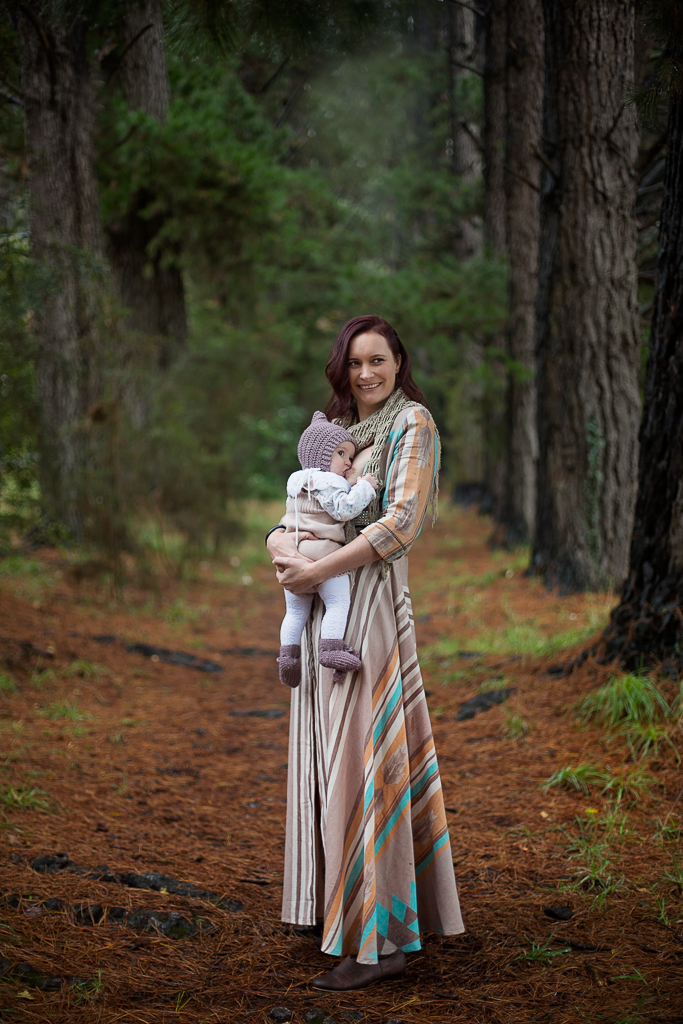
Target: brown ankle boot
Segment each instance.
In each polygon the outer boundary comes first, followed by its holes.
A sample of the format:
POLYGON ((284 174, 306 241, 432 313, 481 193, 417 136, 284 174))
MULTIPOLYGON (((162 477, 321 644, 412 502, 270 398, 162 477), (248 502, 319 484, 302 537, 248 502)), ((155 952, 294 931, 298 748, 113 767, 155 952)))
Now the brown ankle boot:
POLYGON ((323 990, 332 991, 353 991, 400 974, 406 969, 406 957, 404 951, 398 950, 391 955, 384 957, 380 957, 377 964, 358 964, 354 956, 348 956, 327 974, 314 978, 311 982, 312 987, 323 990))
POLYGON ((282 683, 292 688, 298 687, 301 679, 301 649, 300 645, 284 645, 280 647, 280 653, 278 658, 279 672, 279 677, 282 683))

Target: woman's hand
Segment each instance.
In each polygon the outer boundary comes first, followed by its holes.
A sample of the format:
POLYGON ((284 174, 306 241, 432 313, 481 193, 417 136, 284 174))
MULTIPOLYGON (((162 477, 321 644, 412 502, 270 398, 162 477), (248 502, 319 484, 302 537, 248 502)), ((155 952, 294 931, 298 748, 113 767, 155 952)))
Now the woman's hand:
POLYGON ((312 593, 319 582, 321 582, 317 563, 297 553, 292 557, 278 556, 276 564, 277 570, 277 579, 284 588, 295 594, 301 594, 312 593))
MULTIPOLYGON (((312 561, 300 554, 297 549, 295 541, 295 534, 281 530, 277 530, 270 534, 266 543, 267 549, 274 564, 278 564, 282 558, 288 558, 297 557, 302 558, 306 561, 312 561)), ((299 543, 303 540, 314 540, 318 539, 313 533, 303 531, 299 533, 299 543)))

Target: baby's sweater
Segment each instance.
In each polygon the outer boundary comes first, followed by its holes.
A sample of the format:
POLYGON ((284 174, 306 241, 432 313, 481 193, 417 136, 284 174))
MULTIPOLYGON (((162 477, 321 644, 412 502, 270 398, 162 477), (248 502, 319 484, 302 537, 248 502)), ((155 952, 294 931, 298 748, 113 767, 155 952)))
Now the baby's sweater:
POLYGON ((315 469, 305 469, 293 473, 289 478, 287 484, 287 495, 295 499, 304 490, 307 497, 317 499, 323 510, 338 522, 345 522, 354 518, 366 507, 375 496, 375 488, 362 476, 352 487, 343 476, 315 469))
POLYGON ((295 534, 297 545, 301 553, 315 560, 321 558, 342 546, 345 540, 343 522, 355 518, 369 503, 375 495, 375 490, 367 480, 362 478, 352 487, 345 478, 333 473, 307 469, 295 472, 289 478, 287 484, 287 511, 281 521, 286 527, 287 532, 295 534), (312 533, 319 539, 299 541, 299 533, 312 533))

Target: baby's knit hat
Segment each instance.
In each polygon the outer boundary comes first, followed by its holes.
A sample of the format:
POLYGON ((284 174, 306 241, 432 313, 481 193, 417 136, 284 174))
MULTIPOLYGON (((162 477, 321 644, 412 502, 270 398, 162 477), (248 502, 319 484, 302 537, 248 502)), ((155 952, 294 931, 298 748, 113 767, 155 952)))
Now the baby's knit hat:
POLYGON ((342 442, 351 442, 356 448, 356 443, 352 435, 341 426, 331 423, 322 412, 316 411, 313 415, 311 423, 303 432, 298 445, 298 456, 303 469, 315 468, 329 473, 332 455, 342 442))

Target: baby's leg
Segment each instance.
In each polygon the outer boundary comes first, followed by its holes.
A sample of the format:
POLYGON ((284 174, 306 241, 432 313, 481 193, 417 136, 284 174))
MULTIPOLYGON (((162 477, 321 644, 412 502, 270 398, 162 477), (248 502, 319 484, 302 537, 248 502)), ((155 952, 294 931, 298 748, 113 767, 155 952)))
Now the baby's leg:
POLYGON ((348 574, 330 579, 320 584, 318 589, 325 606, 325 612, 321 624, 321 638, 344 640, 350 604, 350 580, 348 574))
POLYGON ((350 605, 350 578, 346 575, 324 581, 319 587, 319 593, 325 605, 325 612, 321 625, 321 637, 319 645, 319 661, 321 665, 335 669, 333 682, 341 682, 348 671, 357 671, 361 666, 360 653, 344 644, 344 638, 350 605))
POLYGON ((280 641, 282 646, 295 645, 300 645, 301 636, 311 611, 314 594, 294 594, 285 590, 286 613, 281 626, 280 641))
POLYGON ((301 636, 310 613, 314 595, 295 595, 285 589, 286 613, 281 626, 281 646, 278 660, 279 666, 279 677, 284 684, 294 688, 299 685, 301 678, 301 636))

